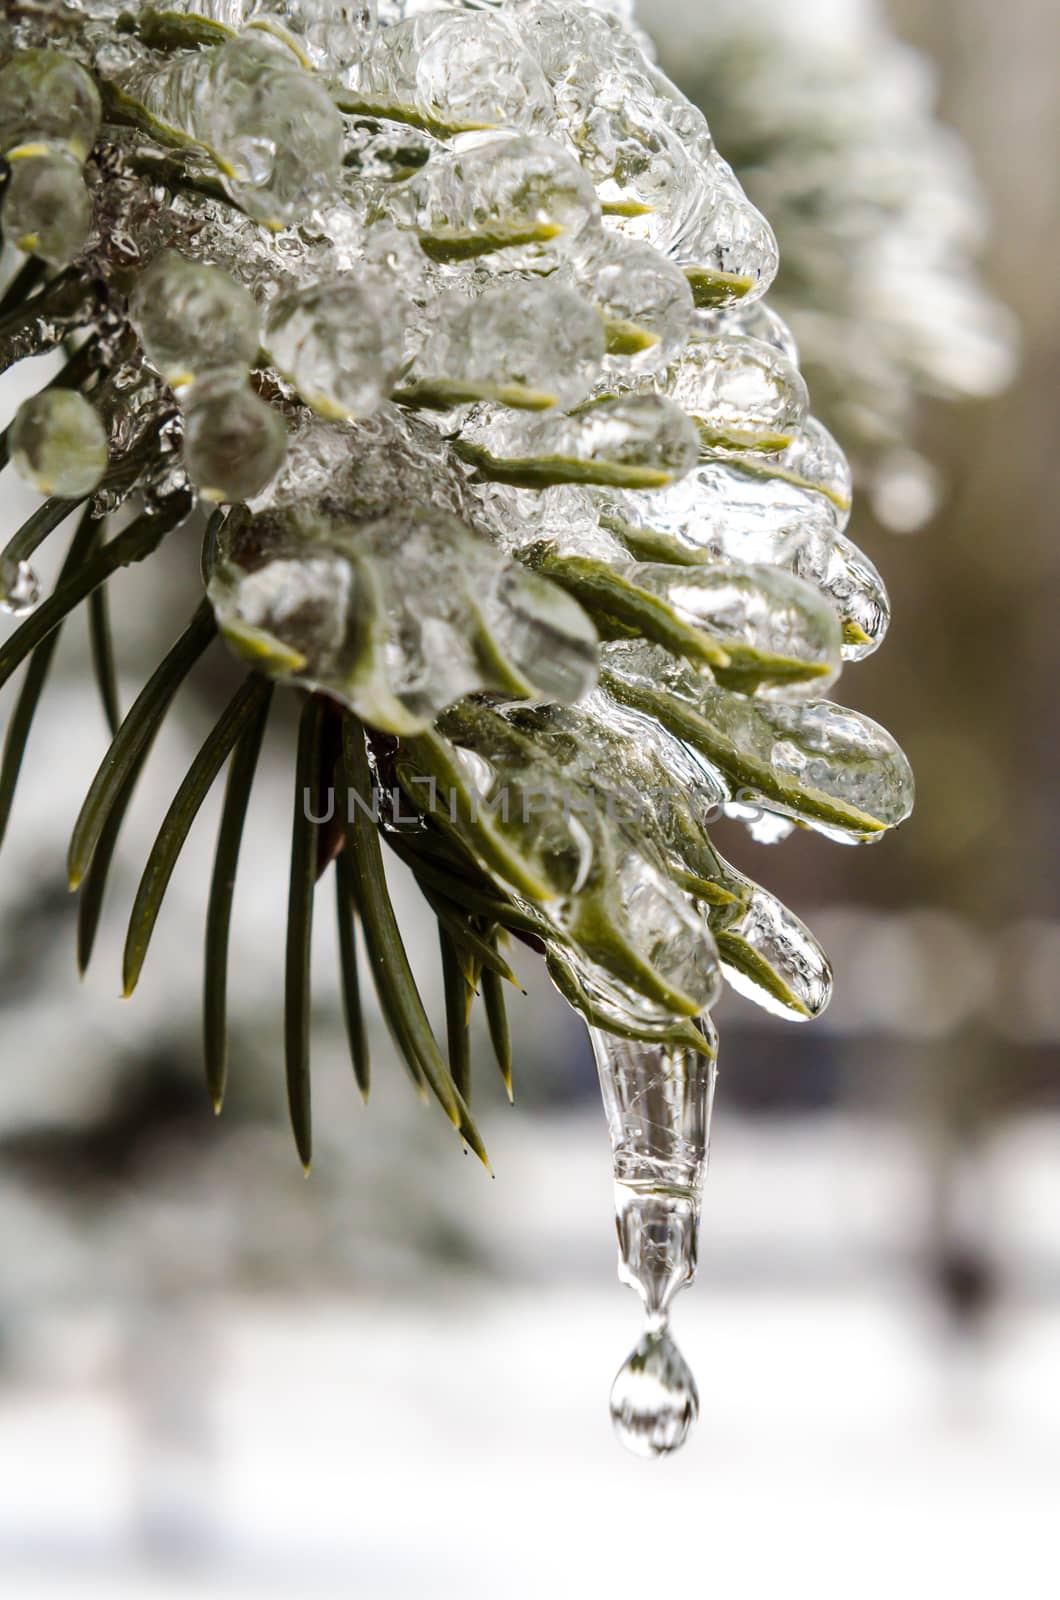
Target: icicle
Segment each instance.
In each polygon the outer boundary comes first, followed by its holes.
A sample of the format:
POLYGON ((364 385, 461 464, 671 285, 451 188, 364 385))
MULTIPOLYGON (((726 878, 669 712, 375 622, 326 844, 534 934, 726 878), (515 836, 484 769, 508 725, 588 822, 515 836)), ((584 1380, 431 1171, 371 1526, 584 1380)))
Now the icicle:
MULTIPOLYGON (((715 1057, 688 1047, 634 1042, 590 1026, 612 1145, 619 1277, 640 1295, 646 1315, 646 1331, 615 1378, 611 1393, 611 1417, 622 1442, 634 1453, 654 1457, 679 1449, 699 1412, 696 1382, 669 1332, 669 1308, 674 1295, 695 1276, 702 1185, 705 1171, 716 1070, 715 1057)), ((716 1050, 716 1036, 708 1017, 699 1022, 711 1053, 716 1050)))

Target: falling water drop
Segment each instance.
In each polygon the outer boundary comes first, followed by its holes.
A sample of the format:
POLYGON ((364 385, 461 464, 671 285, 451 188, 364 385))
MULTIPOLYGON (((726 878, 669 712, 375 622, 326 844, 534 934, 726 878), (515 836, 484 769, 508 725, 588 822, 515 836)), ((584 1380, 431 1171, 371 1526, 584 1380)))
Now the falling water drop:
POLYGON ((694 1376, 664 1324, 647 1331, 618 1372, 612 1386, 610 1400, 611 1416, 617 1433, 623 1444, 633 1453, 647 1457, 669 1454, 681 1447, 699 1413, 699 1398, 694 1376))
POLYGON ((699 1412, 695 1380, 668 1329, 671 1299, 695 1275, 700 1207, 716 1072, 716 1036, 708 1016, 697 1023, 704 1036, 702 1048, 630 1040, 590 1027, 612 1144, 619 1278, 639 1293, 647 1320, 646 1332, 615 1379, 611 1394, 611 1415, 620 1438, 635 1453, 654 1457, 680 1448, 699 1412))

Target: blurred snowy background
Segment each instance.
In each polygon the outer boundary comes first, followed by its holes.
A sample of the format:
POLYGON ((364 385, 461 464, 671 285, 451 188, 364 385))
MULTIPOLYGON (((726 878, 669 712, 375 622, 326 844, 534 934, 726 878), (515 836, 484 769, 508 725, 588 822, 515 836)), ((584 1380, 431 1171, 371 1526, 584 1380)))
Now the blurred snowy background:
MULTIPOLYGON (((859 673, 858 704, 897 731, 919 771, 918 814, 878 851, 846 852, 798 836, 772 853, 769 882, 818 932, 837 966, 836 1002, 811 1030, 776 1024, 730 996, 719 1015, 723 1052, 699 1282, 676 1311, 681 1344, 700 1377, 702 1421, 681 1457, 654 1466, 625 1456, 609 1434, 607 1386, 638 1331, 635 1301, 615 1283, 607 1139, 581 1028, 525 960, 528 1000, 515 1000, 516 1110, 481 1052, 475 1090, 497 1180, 461 1157, 444 1120, 416 1103, 377 1023, 372 1105, 360 1106, 342 1040, 328 895, 321 893, 315 946, 317 1159, 307 1185, 285 1128, 279 1024, 292 732, 278 716, 252 810, 236 902, 232 1087, 223 1119, 211 1116, 199 1068, 200 930, 218 794, 181 861, 135 1001, 117 1001, 121 922, 158 821, 229 680, 217 650, 160 739, 127 828, 92 973, 79 984, 63 870, 65 838, 106 741, 78 622, 68 627, 0 861, 0 988, 5 1056, 0 1095, 0 1594, 15 1596, 540 1596, 711 1582, 732 1596, 945 1593, 963 1597, 1047 1593, 1053 1490, 1060 1470, 1060 861, 1055 844, 1058 630, 1056 402, 1060 15, 1050 0, 893 0, 888 13, 860 1, 652 0, 640 10, 667 67, 705 105, 722 149, 777 226, 785 267, 776 296, 796 325, 817 403, 859 462, 864 488, 855 536, 888 576, 896 617, 886 649, 859 673), (929 279, 910 270, 925 229, 939 244, 929 279), (1020 375, 998 396, 1014 357, 1013 320, 1019 319, 1020 375), (968 170, 974 169, 993 220, 985 230, 968 170), (927 120, 941 115, 969 154, 927 120)), ((172 637, 193 604, 194 550, 173 540, 167 576, 125 574, 114 602, 127 704, 156 648, 163 587, 172 637)), ((424 975, 434 970, 434 930, 407 894, 405 926, 424 975)), ((725 850, 749 868, 760 851, 733 830, 725 850)), ((4 474, 4 523, 23 503, 4 474)))

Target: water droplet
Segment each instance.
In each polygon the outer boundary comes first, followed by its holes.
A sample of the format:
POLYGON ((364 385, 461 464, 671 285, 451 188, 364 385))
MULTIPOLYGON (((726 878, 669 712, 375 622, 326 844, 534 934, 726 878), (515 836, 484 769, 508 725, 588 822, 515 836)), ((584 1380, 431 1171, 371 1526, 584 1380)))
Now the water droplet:
POLYGON ((40 585, 36 574, 27 561, 14 562, 5 558, 0 564, 0 608, 9 615, 21 616, 34 609, 40 599, 40 585))
POLYGON ((613 1424, 621 1441, 632 1453, 650 1458, 669 1454, 681 1447, 699 1413, 699 1396, 693 1375, 665 1324, 657 1328, 649 1328, 616 1375, 611 1391, 610 1406, 613 1424))
POLYGON ((169 384, 179 388, 217 371, 246 372, 258 350, 260 314, 251 294, 218 266, 188 259, 173 249, 162 250, 138 281, 130 302, 130 316, 151 361, 169 384))
POLYGON ((27 399, 20 406, 11 425, 10 440, 11 462, 20 477, 44 495, 79 497, 92 493, 106 470, 108 455, 107 437, 103 422, 95 408, 77 391, 53 387, 27 399))

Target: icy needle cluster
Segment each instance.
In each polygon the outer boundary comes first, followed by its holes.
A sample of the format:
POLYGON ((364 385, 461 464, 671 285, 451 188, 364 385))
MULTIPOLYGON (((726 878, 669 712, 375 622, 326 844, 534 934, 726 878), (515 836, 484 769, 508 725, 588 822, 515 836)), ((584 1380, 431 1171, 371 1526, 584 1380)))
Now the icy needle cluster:
MULTIPOLYGON (((366 728, 372 779, 391 796, 380 820, 416 872, 474 980, 503 928, 541 949, 558 988, 593 1023, 634 1038, 694 1043, 724 977, 769 1008, 805 1019, 827 1003, 831 976, 823 953, 796 916, 717 855, 709 825, 727 810, 774 839, 797 823, 852 843, 873 839, 909 814, 913 787, 905 758, 881 727, 826 698, 845 664, 877 648, 888 626, 888 598, 873 565, 846 537, 851 481, 839 446, 812 416, 790 331, 762 301, 778 267, 774 237, 715 149, 705 118, 653 65, 623 22, 578 0, 519 0, 478 8, 318 0, 87 0, 14 13, 2 32, 3 236, 31 258, 0 319, 3 364, 65 344, 69 368, 15 425, 11 457, 34 484, 104 517, 135 493, 145 509, 129 531, 92 543, 4 652, 5 674, 108 569, 143 556, 202 499, 214 508, 203 559, 206 594, 220 632, 253 673, 181 805, 188 806, 247 729, 262 678, 299 687, 345 715, 347 774, 358 775, 349 728, 366 728)), ((24 606, 39 523, 4 553, 9 605, 24 606)), ((86 866, 101 829, 90 806, 74 856, 86 866)), ((326 778, 337 755, 326 736, 310 747, 326 778)), ((369 873, 355 885, 372 943, 372 917, 369 873)), ((405 1013, 406 1053, 424 1056, 405 1013)), ((126 969, 143 958, 143 918, 126 969)))

